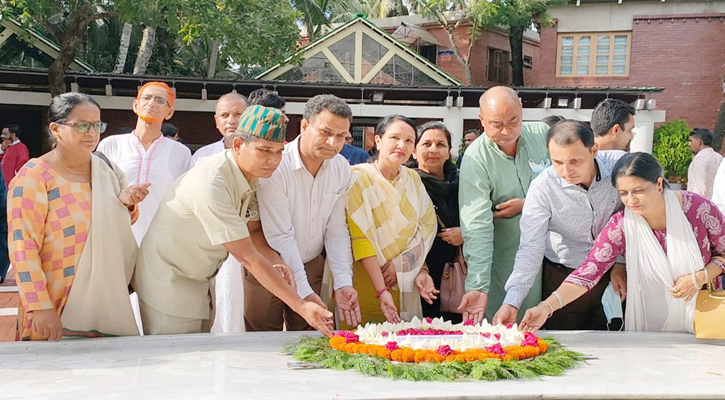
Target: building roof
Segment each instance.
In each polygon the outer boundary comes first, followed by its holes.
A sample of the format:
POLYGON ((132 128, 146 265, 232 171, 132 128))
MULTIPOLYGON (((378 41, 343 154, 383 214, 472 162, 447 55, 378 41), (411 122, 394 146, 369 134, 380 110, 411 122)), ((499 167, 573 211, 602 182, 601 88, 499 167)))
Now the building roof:
MULTIPOLYGON (((320 93, 331 93, 346 100, 350 104, 373 103, 373 93, 383 93, 383 105, 441 105, 451 96, 462 97, 464 101, 463 107, 477 107, 479 98, 488 87, 443 86, 408 86, 338 83, 290 82, 213 79, 186 77, 121 75, 90 73, 75 73, 71 72, 66 74, 66 83, 77 83, 79 91, 93 95, 108 95, 109 91, 114 96, 135 97, 139 86, 148 81, 164 81, 176 90, 177 99, 208 99, 212 101, 233 90, 246 94, 261 87, 277 91, 287 101, 304 101, 320 93)), ((582 108, 593 108, 600 101, 606 98, 616 98, 630 102, 664 90, 660 87, 524 87, 514 88, 522 99, 524 108, 535 108, 545 97, 574 99, 582 97, 582 108)), ((0 90, 30 93, 48 93, 48 80, 47 71, 36 69, 0 67, 0 90)))
MULTIPOLYGON (((4 57, 11 59, 19 53, 27 54, 31 58, 46 68, 57 58, 60 53, 60 47, 51 39, 47 37, 37 30, 23 28, 19 22, 11 18, 0 18, 0 63, 7 62, 4 57), (17 38, 22 35, 22 39, 17 38)), ((80 72, 96 72, 92 66, 76 57, 69 67, 69 70, 80 72)))
POLYGON ((415 86, 460 86, 461 82, 359 14, 356 18, 342 25, 301 49, 293 56, 287 59, 285 64, 278 64, 257 75, 255 79, 270 81, 289 81, 308 82, 381 84, 415 86), (302 58, 301 66, 293 63, 296 58, 302 58))

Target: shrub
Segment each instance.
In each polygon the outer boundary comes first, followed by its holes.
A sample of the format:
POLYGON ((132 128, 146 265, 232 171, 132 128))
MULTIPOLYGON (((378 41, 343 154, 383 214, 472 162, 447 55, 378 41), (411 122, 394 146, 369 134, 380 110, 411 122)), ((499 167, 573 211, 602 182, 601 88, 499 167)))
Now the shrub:
POLYGON ((689 134, 692 130, 683 120, 677 119, 663 125, 654 132, 654 140, 653 155, 658 159, 664 170, 666 178, 670 180, 678 180, 682 182, 686 180, 687 169, 692 158, 692 154, 689 145, 689 134))

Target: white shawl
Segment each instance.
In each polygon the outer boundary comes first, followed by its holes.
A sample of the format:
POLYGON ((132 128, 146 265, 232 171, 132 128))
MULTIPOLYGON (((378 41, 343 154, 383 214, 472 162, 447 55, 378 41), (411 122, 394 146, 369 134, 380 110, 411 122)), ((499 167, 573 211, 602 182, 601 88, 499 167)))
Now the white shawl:
POLYGON ((627 331, 664 331, 693 332, 693 324, 695 300, 687 301, 683 298, 674 298, 669 290, 680 277, 703 268, 702 256, 691 225, 686 217, 676 194, 669 190, 664 191, 666 211, 667 255, 650 227, 642 216, 635 215, 626 207, 624 217, 624 229, 626 244, 627 279, 628 291, 625 324, 627 331))

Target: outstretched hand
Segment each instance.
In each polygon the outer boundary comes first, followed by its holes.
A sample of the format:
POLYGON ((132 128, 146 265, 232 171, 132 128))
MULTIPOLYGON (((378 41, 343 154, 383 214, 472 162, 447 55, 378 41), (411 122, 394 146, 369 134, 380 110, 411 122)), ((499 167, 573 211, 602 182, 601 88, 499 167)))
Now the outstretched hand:
POLYGON ((333 314, 328 310, 314 301, 305 300, 302 305, 300 310, 299 315, 302 316, 309 325, 328 337, 333 336, 332 327, 333 329, 333 314))
POLYGON ((435 288, 434 282, 432 278, 429 273, 425 270, 421 270, 414 280, 416 286, 422 299, 426 301, 429 304, 433 304, 433 302, 437 297, 436 295, 441 292, 435 288))
POLYGON ((463 321, 473 320, 474 324, 477 324, 483 321, 488 299, 488 295, 481 291, 474 290, 466 292, 463 297, 461 303, 458 308, 458 311, 463 312, 463 321))
POLYGON ((520 330, 525 331, 534 332, 541 328, 544 324, 548 318, 550 310, 549 306, 543 305, 538 305, 527 310, 519 326, 520 330))
POLYGON ((118 198, 126 207, 131 207, 145 199, 149 192, 148 188, 152 185, 148 182, 146 183, 132 185, 128 187, 119 194, 118 198))
POLYGON ((504 303, 499 309, 494 316, 492 323, 493 325, 502 324, 504 325, 516 323, 518 312, 517 308, 509 304, 504 303))

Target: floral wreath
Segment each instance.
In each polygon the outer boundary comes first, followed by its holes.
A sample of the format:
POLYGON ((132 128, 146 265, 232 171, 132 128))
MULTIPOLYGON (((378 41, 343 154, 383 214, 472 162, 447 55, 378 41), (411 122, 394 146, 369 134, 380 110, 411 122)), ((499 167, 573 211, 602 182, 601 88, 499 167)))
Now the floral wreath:
POLYGON ((551 338, 542 339, 530 332, 520 332, 515 324, 504 325, 474 324, 472 320, 459 324, 428 318, 422 321, 414 317, 412 321, 395 324, 368 324, 353 331, 340 331, 330 339, 303 337, 286 348, 298 360, 322 367, 341 370, 353 369, 370 376, 384 376, 396 379, 443 381, 463 380, 487 380, 529 378, 545 375, 557 376, 582 361, 582 354, 567 350, 551 338))

